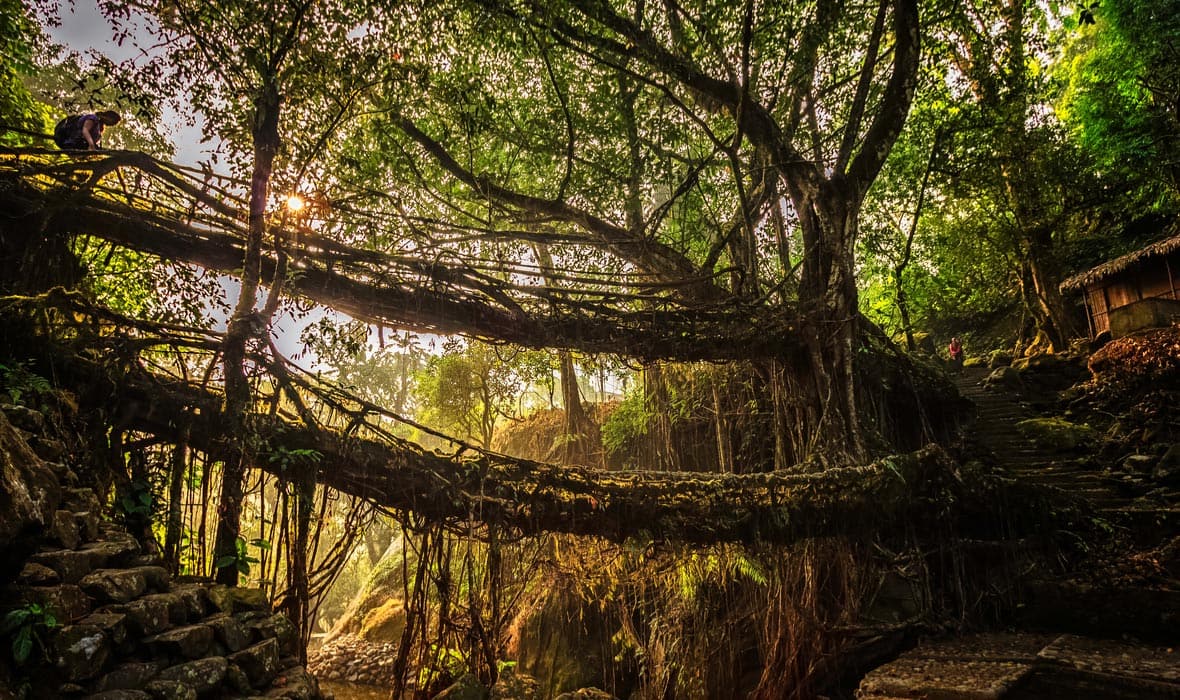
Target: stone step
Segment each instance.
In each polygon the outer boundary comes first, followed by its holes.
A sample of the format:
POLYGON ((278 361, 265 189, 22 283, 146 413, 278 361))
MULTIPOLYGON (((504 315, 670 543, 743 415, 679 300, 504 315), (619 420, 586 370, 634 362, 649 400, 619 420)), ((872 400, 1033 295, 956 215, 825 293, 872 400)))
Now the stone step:
POLYGON ((981 634, 922 645, 868 674, 861 683, 857 698, 938 698, 942 700, 978 700, 984 698, 1023 700, 1034 698, 1094 698, 1115 699, 1180 697, 1180 668, 1175 649, 1081 637, 1072 635, 981 634))

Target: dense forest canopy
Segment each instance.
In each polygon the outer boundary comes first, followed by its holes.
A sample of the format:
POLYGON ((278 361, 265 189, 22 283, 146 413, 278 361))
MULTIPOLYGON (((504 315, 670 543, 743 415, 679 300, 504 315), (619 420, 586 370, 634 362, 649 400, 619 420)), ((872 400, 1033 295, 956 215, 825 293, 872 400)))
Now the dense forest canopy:
MULTIPOLYGON (((862 583, 853 571, 863 541, 970 520, 997 484, 960 467, 946 449, 961 407, 939 366, 939 344, 961 335, 970 351, 1027 356, 1068 348, 1084 331, 1080 302, 1060 292, 1062 278, 1174 232, 1180 151, 1180 18, 1164 0, 1108 0, 1100 4, 903 0, 722 1, 552 0, 148 0, 99 4, 116 39, 140 50, 122 62, 50 42, 57 3, 0 1, 0 315, 5 320, 0 375, 11 386, 36 388, 38 375, 75 386, 74 408, 103 424, 90 430, 99 480, 119 495, 156 504, 156 523, 136 521, 176 571, 286 586, 282 604, 308 637, 315 608, 366 531, 392 513, 425 560, 464 543, 462 568, 484 675, 495 678, 507 616, 498 599, 506 552, 549 532, 620 542, 794 546, 799 558, 777 557, 767 638, 801 639, 810 624, 789 599, 800 586, 833 625, 862 583), (125 115, 96 152, 60 152, 47 137, 63 113, 110 108, 125 115), (170 115, 195 119, 212 153, 207 163, 173 163, 170 115), (284 357, 275 339, 293 317, 303 326, 301 358, 284 357), (810 566, 845 588, 829 596, 810 566)), ((757 684, 766 697, 806 663, 782 645, 757 684)), ((704 578, 735 569, 764 586, 767 576, 732 551, 716 549, 704 578)), ((406 626, 397 668, 428 649, 424 623, 406 626)), ((753 600, 730 577, 721 587, 736 599, 753 600)), ((433 596, 458 595, 444 575, 433 596)))

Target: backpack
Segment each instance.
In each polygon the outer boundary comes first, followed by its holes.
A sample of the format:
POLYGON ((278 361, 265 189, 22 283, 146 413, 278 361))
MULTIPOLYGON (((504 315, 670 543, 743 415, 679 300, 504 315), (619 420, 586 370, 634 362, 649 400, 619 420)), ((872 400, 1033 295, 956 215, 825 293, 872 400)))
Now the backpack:
POLYGON ((75 143, 82 138, 82 128, 83 120, 86 115, 77 114, 68 116, 59 121, 54 130, 53 139, 59 148, 66 148, 69 143, 73 142, 75 143))

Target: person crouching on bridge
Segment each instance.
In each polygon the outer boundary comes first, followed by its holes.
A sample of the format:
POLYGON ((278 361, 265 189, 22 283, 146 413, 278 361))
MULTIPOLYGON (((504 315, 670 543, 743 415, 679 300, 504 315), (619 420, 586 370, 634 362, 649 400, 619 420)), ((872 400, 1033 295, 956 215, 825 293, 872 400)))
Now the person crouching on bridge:
POLYGON ((101 111, 93 114, 71 115, 61 120, 54 129, 54 140, 58 147, 64 150, 99 150, 101 146, 101 137, 106 126, 114 126, 121 121, 120 115, 113 111, 101 111))

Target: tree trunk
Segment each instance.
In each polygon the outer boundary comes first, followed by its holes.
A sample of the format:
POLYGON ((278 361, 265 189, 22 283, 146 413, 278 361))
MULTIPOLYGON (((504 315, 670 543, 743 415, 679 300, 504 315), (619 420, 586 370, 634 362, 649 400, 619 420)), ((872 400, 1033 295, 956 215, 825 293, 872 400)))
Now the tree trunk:
MULTIPOLYGON (((265 227, 267 198, 274 160, 280 144, 278 125, 281 98, 272 75, 264 84, 256 98, 253 129, 254 163, 250 189, 248 238, 241 282, 241 292, 225 336, 223 354, 226 412, 237 429, 234 435, 247 436, 245 417, 251 403, 251 391, 245 368, 246 346, 249 339, 265 332, 264 322, 254 311, 261 272, 261 251, 265 227)), ((214 563, 236 560, 245 475, 253 457, 243 442, 235 453, 227 457, 223 473, 219 505, 220 509, 214 548, 214 563)), ((234 564, 216 568, 216 580, 227 585, 237 585, 238 571, 234 564)))

